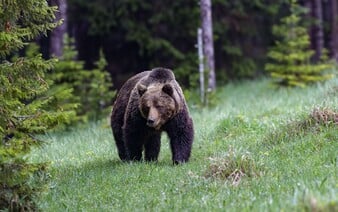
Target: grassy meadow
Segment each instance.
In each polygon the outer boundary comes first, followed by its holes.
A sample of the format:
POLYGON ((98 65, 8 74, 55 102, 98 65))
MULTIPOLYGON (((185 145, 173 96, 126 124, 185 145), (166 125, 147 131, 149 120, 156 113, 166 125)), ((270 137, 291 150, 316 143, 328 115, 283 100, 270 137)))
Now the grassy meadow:
POLYGON ((325 83, 304 89, 274 89, 268 80, 253 81, 231 84, 218 89, 218 103, 216 107, 209 109, 190 108, 195 127, 195 138, 190 162, 183 165, 173 166, 167 137, 163 135, 159 163, 124 163, 119 160, 111 131, 106 121, 91 123, 87 126, 73 129, 65 132, 49 134, 43 138, 48 141, 43 147, 33 151, 31 161, 49 162, 49 179, 46 189, 37 199, 41 211, 308 211, 338 211, 338 80, 334 79, 325 83))

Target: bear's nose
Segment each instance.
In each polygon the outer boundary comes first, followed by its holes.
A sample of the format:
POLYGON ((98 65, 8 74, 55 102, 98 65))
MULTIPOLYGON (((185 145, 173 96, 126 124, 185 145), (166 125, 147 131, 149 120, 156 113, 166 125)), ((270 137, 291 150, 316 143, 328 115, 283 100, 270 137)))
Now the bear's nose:
POLYGON ((152 119, 147 119, 147 125, 153 125, 155 121, 152 119))

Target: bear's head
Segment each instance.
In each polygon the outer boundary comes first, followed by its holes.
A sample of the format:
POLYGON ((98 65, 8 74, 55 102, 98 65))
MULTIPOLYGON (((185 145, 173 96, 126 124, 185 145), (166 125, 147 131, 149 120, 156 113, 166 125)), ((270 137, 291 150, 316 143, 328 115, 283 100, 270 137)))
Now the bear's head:
POLYGON ((139 109, 142 115, 146 120, 147 126, 158 130, 168 121, 178 113, 179 107, 177 96, 174 89, 171 84, 167 83, 165 84, 159 83, 155 83, 157 84, 152 84, 147 87, 147 86, 138 83, 137 89, 140 97, 139 102, 139 109))

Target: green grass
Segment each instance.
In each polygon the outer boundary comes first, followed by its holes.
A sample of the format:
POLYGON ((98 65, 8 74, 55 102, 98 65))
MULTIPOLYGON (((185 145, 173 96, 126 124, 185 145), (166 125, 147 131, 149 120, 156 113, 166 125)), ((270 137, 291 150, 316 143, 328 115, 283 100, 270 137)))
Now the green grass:
POLYGON ((195 141, 193 147, 191 161, 185 165, 173 166, 167 137, 163 136, 159 163, 123 163, 119 161, 111 132, 108 127, 104 127, 105 123, 93 123, 86 127, 73 129, 67 132, 47 135, 48 144, 33 152, 32 160, 40 162, 50 161, 50 178, 47 190, 36 200, 43 211, 204 211, 284 211, 297 210, 338 211, 338 127, 332 119, 317 122, 313 116, 315 107, 324 112, 328 110, 338 113, 338 80, 334 79, 324 84, 303 89, 272 89, 267 80, 231 84, 219 89, 218 96, 220 100, 218 106, 212 109, 191 109, 195 127, 195 141))

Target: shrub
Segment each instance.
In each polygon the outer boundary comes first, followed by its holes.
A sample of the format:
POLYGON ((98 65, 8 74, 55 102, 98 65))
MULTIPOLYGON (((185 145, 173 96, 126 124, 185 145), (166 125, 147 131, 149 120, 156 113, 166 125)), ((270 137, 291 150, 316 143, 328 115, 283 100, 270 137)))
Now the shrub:
POLYGON ((231 149, 227 154, 222 157, 214 157, 210 158, 210 164, 208 168, 205 173, 205 177, 210 178, 229 181, 232 185, 237 186, 240 182, 243 177, 256 177, 261 176, 263 172, 262 167, 256 164, 254 160, 249 153, 241 154, 236 153, 231 149))
POLYGON ((59 61, 55 66, 49 77, 55 82, 50 88, 54 90, 58 90, 71 89, 73 94, 71 98, 67 99, 63 104, 70 102, 77 104, 78 106, 76 110, 77 118, 75 121, 81 120, 82 121, 86 121, 89 119, 94 119, 101 118, 102 115, 108 113, 104 109, 109 106, 116 92, 110 90, 112 83, 109 74, 104 69, 107 63, 101 50, 99 61, 96 62, 96 68, 92 70, 84 70, 84 62, 76 60, 77 52, 73 44, 73 39, 65 35, 64 41, 65 45, 64 48, 64 52, 59 61))

